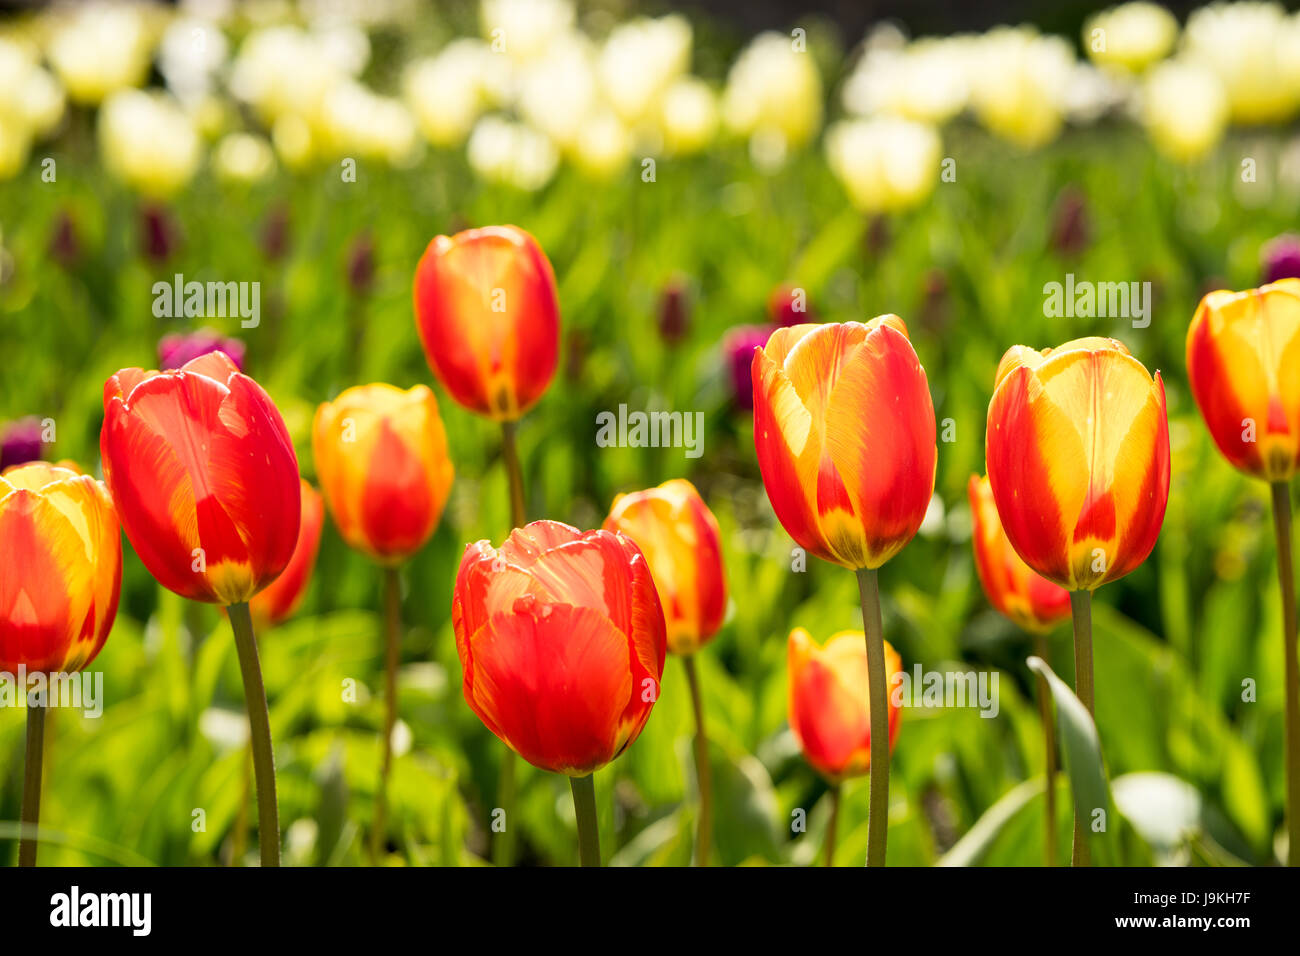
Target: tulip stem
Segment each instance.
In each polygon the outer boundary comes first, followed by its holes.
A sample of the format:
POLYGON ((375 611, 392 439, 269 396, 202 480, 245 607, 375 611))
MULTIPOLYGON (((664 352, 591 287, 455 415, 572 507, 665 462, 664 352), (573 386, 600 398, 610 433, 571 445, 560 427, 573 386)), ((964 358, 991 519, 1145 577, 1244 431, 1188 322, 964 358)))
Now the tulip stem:
POLYGON ((36 865, 41 794, 46 715, 45 704, 35 705, 29 700, 26 709, 26 738, 24 783, 20 815, 21 831, 18 862, 20 867, 32 867, 36 865))
POLYGON ((399 666, 402 628, 401 619, 401 594, 400 573, 396 567, 384 568, 385 614, 385 710, 379 779, 377 784, 373 825, 371 830, 370 851, 372 862, 378 863, 384 842, 386 821, 388 783, 392 760, 392 737, 397 714, 397 672, 399 666))
POLYGON ((1271 487, 1278 557, 1277 561, 1283 613, 1283 645, 1285 688, 1286 805, 1285 815, 1288 838, 1287 866, 1300 866, 1300 665, 1297 660, 1297 609, 1292 536, 1292 514, 1289 483, 1276 481, 1271 487))
POLYGON ((280 864, 280 837, 276 791, 275 768, 268 707, 248 602, 241 602, 229 606, 228 613, 235 639, 250 725, 250 745, 252 750, 259 816, 259 842, 262 866, 277 868, 280 864))
POLYGON ((837 781, 831 785, 829 793, 831 802, 831 809, 824 840, 823 855, 823 866, 832 868, 835 848, 842 793, 842 785, 837 781))
MULTIPOLYGON (((1056 830, 1056 789, 1055 785, 1057 766, 1056 741, 1050 687, 1045 676, 1039 672, 1036 677, 1040 716, 1044 737, 1045 773, 1046 786, 1045 793, 1045 816, 1046 820, 1044 858, 1045 867, 1051 868, 1056 866, 1057 851, 1056 830)), ((1050 666, 1049 644, 1045 634, 1035 634, 1034 638, 1035 654, 1050 666)))
POLYGON ((882 619, 876 569, 861 568, 857 570, 863 617, 868 669, 868 691, 870 718, 870 794, 866 866, 885 866, 888 823, 890 753, 887 688, 882 619))
POLYGON ((580 864, 584 867, 601 867, 593 775, 589 774, 583 777, 569 777, 577 822, 580 864))
MULTIPOLYGON (((517 755, 508 747, 503 751, 498 779, 497 806, 502 810, 505 826, 496 836, 493 847, 493 862, 499 866, 511 866, 514 859, 514 816, 517 782, 517 755)), ((502 422, 502 456, 508 480, 512 529, 523 527, 527 522, 523 476, 516 441, 517 423, 513 421, 502 422)))
POLYGON ((708 866, 711 846, 712 824, 712 783, 703 703, 694 655, 684 655, 682 659, 689 683, 696 723, 696 733, 694 743, 699 804, 698 830, 695 849, 695 866, 708 866))
MULTIPOLYGON (((1075 692, 1095 722, 1093 671, 1091 608, 1091 590, 1070 591, 1074 641, 1075 675, 1075 692)), ((1088 809, 1075 802, 1074 813, 1072 866, 1090 866, 1090 853, 1085 817, 1088 809)))

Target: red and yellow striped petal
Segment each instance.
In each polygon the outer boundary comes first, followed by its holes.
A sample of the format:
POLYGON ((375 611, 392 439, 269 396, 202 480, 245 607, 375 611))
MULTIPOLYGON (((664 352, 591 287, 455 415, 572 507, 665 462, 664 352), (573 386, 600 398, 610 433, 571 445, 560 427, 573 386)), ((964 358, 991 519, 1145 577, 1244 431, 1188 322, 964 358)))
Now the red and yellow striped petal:
POLYGON ((499 421, 516 420, 541 398, 553 377, 558 357, 559 309, 552 267, 534 238, 515 226, 495 226, 433 238, 417 266, 414 282, 414 302, 418 329, 430 366, 455 400, 466 408, 499 421))
POLYGON ((261 626, 273 626, 292 616, 301 602, 312 576, 318 553, 324 518, 324 503, 320 494, 306 481, 301 480, 301 516, 299 537, 290 561, 279 577, 250 600, 250 611, 261 626))
POLYGON ((1240 293, 1215 291, 1202 298, 1187 334, 1187 360, 1190 384, 1199 409, 1219 450, 1236 469, 1269 482, 1288 481, 1300 470, 1300 279, 1287 279, 1240 293))

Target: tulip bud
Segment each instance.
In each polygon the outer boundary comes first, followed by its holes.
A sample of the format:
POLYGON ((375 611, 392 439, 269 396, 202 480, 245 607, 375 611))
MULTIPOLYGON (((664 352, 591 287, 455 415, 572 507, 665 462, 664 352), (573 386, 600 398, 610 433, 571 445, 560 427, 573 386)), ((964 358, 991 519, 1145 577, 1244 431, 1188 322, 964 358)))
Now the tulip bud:
POLYGON ((0 577, 0 672, 14 674, 22 666, 30 672, 65 673, 77 672, 92 662, 103 646, 114 622, 119 598, 121 571, 121 547, 118 521, 111 499, 101 483, 74 471, 39 462, 7 469, 0 477, 0 558, 5 566, 0 577))
POLYGON ((349 247, 346 272, 349 288, 354 295, 366 295, 373 286, 375 267, 374 243, 370 233, 366 231, 357 236, 349 247))
POLYGON ((1070 599, 1067 591, 1037 574, 1019 557, 1004 532, 988 479, 972 475, 968 487, 973 526, 972 540, 977 572, 985 593, 993 607, 1024 629, 1033 632, 1045 632, 1071 615, 1070 599))
POLYGON ((753 356, 754 432, 757 455, 767 494, 782 525, 800 546, 819 557, 855 569, 879 567, 900 550, 919 530, 932 496, 937 459, 936 424, 926 377, 900 318, 888 314, 863 323, 803 325, 777 330, 753 356))
POLYGON ((1283 234, 1270 241, 1264 246, 1262 254, 1263 262, 1263 283, 1270 284, 1285 278, 1300 278, 1300 236, 1293 234, 1283 234))
POLYGON ((550 384, 557 366, 559 335, 559 308, 552 266, 532 236, 515 226, 495 226, 433 238, 417 266, 414 283, 414 303, 418 330, 430 367, 454 399, 465 408, 498 421, 515 421, 537 402, 550 384))
POLYGON ((283 259, 289 248, 289 206, 285 202, 274 207, 266 219, 261 232, 261 246, 264 257, 271 262, 277 262, 283 259))
POLYGON ((422 385, 404 391, 388 384, 377 383, 345 389, 334 401, 322 403, 316 413, 311 443, 318 477, 331 514, 345 542, 383 565, 396 565, 410 558, 422 548, 437 527, 450 490, 454 472, 434 392, 422 385))
POLYGON ((773 330, 770 326, 737 326, 728 330, 723 337, 722 348, 730 378, 733 401, 737 407, 747 411, 753 409, 754 398, 752 372, 755 350, 766 344, 773 330))
POLYGON ((321 496, 307 481, 301 480, 301 519, 298 539, 288 564, 280 576, 250 600, 250 612, 259 626, 273 626, 291 617, 301 602, 312 577, 318 553, 324 516, 324 504, 321 496))
POLYGON ((104 392, 105 419, 100 442, 105 478, 126 534, 149 572, 167 588, 189 599, 227 605, 245 602, 273 581, 288 564, 298 537, 301 508, 297 459, 282 417, 266 392, 220 351, 194 359, 178 370, 146 372, 138 368, 123 369, 108 379, 104 392))
POLYGON ((41 421, 34 417, 27 417, 7 424, 0 428, 0 471, 18 465, 43 459, 43 440, 41 421))
POLYGON ((222 336, 214 330, 205 328, 189 333, 173 333, 164 336, 158 343, 158 356, 161 370, 179 369, 194 359, 212 352, 221 351, 229 357, 238 370, 243 371, 246 347, 242 341, 222 336))
POLYGON ((661 337, 668 345, 675 345, 685 338, 689 331, 691 306, 686 280, 676 276, 666 284, 661 292, 658 305, 658 325, 661 337))
POLYGON ((632 539, 648 561, 666 621, 668 650, 683 655, 695 652, 712 638, 722 624, 726 612, 727 596, 719 530, 714 516, 691 483, 683 479, 673 479, 657 487, 616 497, 603 526, 607 531, 620 531, 632 539))
POLYGON ((69 211, 65 208, 60 210, 49 243, 49 255, 65 269, 70 269, 76 265, 82 254, 81 243, 75 221, 69 211))
POLYGON ((768 305, 768 318, 773 325, 779 327, 789 327, 801 324, 816 323, 818 318, 808 302, 806 290, 787 284, 776 287, 769 296, 768 305))
POLYGON ((1086 250, 1091 240, 1091 226, 1086 194, 1076 186, 1067 186, 1058 197, 1053 214, 1050 241, 1051 248, 1060 255, 1067 257, 1076 257, 1086 250))
POLYGON ((469 706, 485 725, 523 758, 541 769, 582 777, 609 763, 638 737, 658 697, 666 653, 665 620, 646 559, 629 537, 603 530, 584 532, 554 521, 538 521, 513 531, 499 550, 485 540, 467 546, 454 588, 453 625, 463 673, 463 694, 469 706))
POLYGON ((1169 485, 1169 439, 1164 387, 1159 372, 1153 378, 1120 341, 1087 337, 1042 352, 1016 345, 1002 358, 989 410, 986 441, 989 482, 1006 534, 1019 555, 1036 573, 1069 590, 1091 590, 1130 573, 1147 558, 1158 536, 1167 504, 1169 485))
POLYGON ((1288 278, 1245 292, 1214 291, 1202 298, 1189 329, 1187 340, 1187 365, 1192 393, 1218 449, 1233 466, 1247 474, 1271 482, 1289 481, 1300 468, 1300 315, 1300 279, 1288 278))
MULTIPOLYGON (((788 638, 789 725, 808 763, 834 783, 870 772, 871 729, 868 682, 868 665, 864 634, 860 631, 841 631, 820 648, 804 628, 796 628, 788 638)), ((902 712, 895 700, 895 676, 901 672, 901 658, 886 641, 884 648, 887 674, 885 684, 888 695, 888 731, 891 752, 896 740, 902 712)))
POLYGON ((141 254, 152 263, 161 264, 168 260, 179 245, 180 239, 179 228, 174 217, 165 206, 157 203, 148 203, 141 209, 140 230, 141 254))

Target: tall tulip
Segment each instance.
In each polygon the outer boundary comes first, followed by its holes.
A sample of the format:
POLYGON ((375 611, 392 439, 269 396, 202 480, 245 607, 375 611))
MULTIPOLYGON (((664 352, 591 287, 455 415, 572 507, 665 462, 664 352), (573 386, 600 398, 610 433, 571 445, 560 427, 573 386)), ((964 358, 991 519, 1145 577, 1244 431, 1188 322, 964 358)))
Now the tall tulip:
MULTIPOLYGON (((1001 613, 1033 636, 1036 656, 1051 664, 1046 634, 1071 614, 1069 592, 1033 571, 1016 553, 1003 529, 988 479, 972 475, 967 487, 972 516, 972 539, 977 573, 989 602, 1001 613)), ((1056 752, 1050 689, 1045 677, 1039 673, 1037 680, 1040 714, 1044 734, 1046 831, 1045 838, 1046 866, 1054 866, 1056 855, 1056 816, 1055 805, 1056 752)))
MULTIPOLYGON (((121 574, 121 546, 118 519, 104 485, 75 471, 41 462, 13 466, 0 474, 0 672, 15 675, 21 672, 47 674, 76 673, 90 664, 102 648, 111 629, 118 605, 121 574)), ((37 850, 35 831, 39 823, 46 701, 34 690, 27 694, 27 724, 19 865, 35 866, 37 850)))
POLYGON ((379 563, 384 569, 386 618, 385 719, 381 753, 381 766, 371 838, 371 855, 378 859, 384 834, 387 786, 392 757, 391 738, 397 715, 397 679, 402 629, 400 617, 401 587, 399 567, 422 548, 437 527, 455 474, 436 398, 430 389, 421 384, 405 391, 382 382, 347 389, 332 402, 321 403, 316 413, 312 437, 313 454, 324 497, 344 540, 379 563))
POLYGON ((1192 392, 1216 445, 1227 460, 1243 473, 1270 483, 1271 489, 1282 603, 1285 692, 1286 786, 1286 824, 1289 838, 1288 865, 1300 866, 1300 664, 1297 660, 1297 623, 1290 484, 1300 465, 1300 279, 1285 278, 1246 292, 1213 291, 1201 300, 1187 336, 1187 361, 1192 392))
POLYGON ((264 390, 219 350, 194 359, 177 370, 146 372, 138 368, 121 369, 105 383, 101 450, 105 479, 125 532, 147 569, 162 585, 186 598, 227 606, 236 641, 249 716, 258 795, 262 864, 278 866, 280 854, 273 753, 265 693, 248 601, 275 580, 289 563, 298 538, 301 509, 297 459, 282 417, 264 390))
POLYGON ((458 572, 453 599, 453 626, 463 674, 463 694, 470 708, 498 738, 535 767, 569 776, 577 815, 581 863, 599 866, 592 773, 620 755, 640 734, 658 697, 667 646, 664 616, 648 563, 634 542, 623 534, 602 530, 584 532, 555 521, 537 521, 513 531, 498 550, 485 540, 467 546, 458 572))
MULTIPOLYGON (((542 248, 530 234, 516 226, 502 225, 461 231, 452 236, 439 235, 429 243, 416 268, 412 290, 417 328, 430 367, 451 396, 465 408, 502 424, 502 454, 509 488, 511 528, 522 528, 527 521, 524 481, 516 440, 518 419, 542 398, 554 376, 558 359, 560 328, 559 305, 553 269, 542 248)), ((510 817, 514 812, 516 764, 512 750, 503 751, 497 803, 510 817)), ((513 827, 507 825, 495 842, 494 859, 501 865, 513 860, 513 827)))
MULTIPOLYGON (((1013 548, 1034 571, 1071 592, 1077 693, 1091 715, 1094 709, 1091 625, 1091 591, 1132 571, 1148 557, 1158 537, 1167 504, 1170 472, 1168 425, 1163 383, 1158 371, 1154 377, 1116 339, 1082 338, 1042 352, 1014 345, 1001 359, 988 414, 986 449, 988 476, 999 516, 1013 548)), ((1089 861, 1083 818, 1085 808, 1075 805, 1075 865, 1089 861)))
POLYGON ((635 542, 647 559, 666 620, 668 650, 680 656, 688 678, 696 721, 695 753, 700 805, 695 855, 697 865, 708 866, 712 829, 712 789, 703 701, 693 655, 716 634, 725 616, 727 596, 719 529, 714 516, 689 480, 673 479, 657 487, 616 497, 603 526, 607 531, 621 531, 635 542))
POLYGON ((302 601, 313 574, 318 554, 324 518, 324 504, 321 495, 305 480, 301 480, 301 515, 299 536, 289 563, 278 578, 250 600, 250 611, 255 623, 261 626, 274 627, 293 615, 302 601))
MULTIPOLYGON (((935 416, 925 373, 898 315, 882 315, 866 323, 806 324, 777 329, 753 358, 754 432, 757 455, 767 493, 778 519, 798 545, 819 557, 857 570, 871 680, 872 719, 878 727, 886 722, 884 641, 876 570, 906 545, 920 527, 932 497, 937 460, 935 416)), ((871 806, 868 830, 868 865, 884 865, 886 852, 889 755, 884 739, 876 737, 871 780, 871 806)))
MULTIPOLYGON (((790 727, 808 762, 831 784, 832 813, 825 836, 824 865, 832 866, 842 781, 871 772, 873 752, 870 670, 862 631, 843 631, 832 636, 823 647, 817 644, 806 629, 796 627, 789 636, 787 650, 789 687, 788 710, 790 727)), ((886 703, 887 718, 876 726, 887 725, 886 746, 891 751, 896 741, 902 711, 892 692, 895 676, 901 673, 901 658, 886 641, 884 645, 885 674, 883 682, 888 691, 886 703)))

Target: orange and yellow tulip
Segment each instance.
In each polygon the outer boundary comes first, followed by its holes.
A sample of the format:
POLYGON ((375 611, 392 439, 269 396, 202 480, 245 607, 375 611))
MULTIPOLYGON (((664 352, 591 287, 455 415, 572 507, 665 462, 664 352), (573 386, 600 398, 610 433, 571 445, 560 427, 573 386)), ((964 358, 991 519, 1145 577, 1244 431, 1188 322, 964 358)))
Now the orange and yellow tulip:
POLYGON ((1190 387, 1208 428, 1220 452, 1237 470, 1269 482, 1289 481, 1300 468, 1300 279, 1289 278, 1244 292, 1214 291, 1202 298, 1188 332, 1186 348, 1190 387))
POLYGON ((543 769, 582 778, 614 759, 638 737, 657 699, 666 655, 666 637, 663 613, 647 561, 630 538, 604 530, 583 532, 556 521, 536 521, 513 531, 499 550, 485 540, 467 546, 458 573, 453 596, 453 625, 463 673, 463 692, 468 705, 492 732, 527 761, 543 769))
POLYGON ((616 497, 603 526, 607 531, 620 531, 632 539, 648 561, 666 619, 668 651, 683 655, 692 654, 711 639, 723 623, 728 598, 717 521, 690 481, 675 478, 657 487, 616 497))
POLYGON ((324 517, 324 504, 321 496, 307 481, 301 480, 301 517, 298 541, 288 564, 280 576, 250 601, 250 610, 254 621, 263 626, 273 626, 289 618, 299 606, 312 577, 318 553, 324 517))
POLYGON ((413 294, 417 327, 430 367, 457 403, 474 412, 502 422, 519 419, 546 392, 556 370, 559 339, 559 306, 552 266, 533 236, 515 226, 493 226, 433 238, 416 267, 413 294))
POLYGON ((1128 574, 1147 558, 1158 536, 1167 504, 1170 474, 1168 423, 1164 388, 1159 372, 1153 378, 1122 343, 1112 339, 1084 338, 1041 351, 1014 345, 1001 360, 988 415, 986 446, 988 478, 1003 526, 1014 549, 1034 571, 1069 591, 1090 590, 1128 574))
MULTIPOLYGON (((789 723, 808 763, 834 783, 870 772, 871 727, 868 684, 868 665, 863 631, 842 631, 819 647, 806 629, 796 627, 788 638, 789 723)), ((901 708, 894 702, 895 675, 901 671, 901 658, 886 641, 885 649, 889 744, 892 751, 901 721, 901 708)))
POLYGON ((799 545, 816 556, 855 569, 880 567, 917 533, 931 500, 936 467, 935 418, 926 376, 899 317, 885 314, 866 323, 807 324, 777 329, 753 357, 754 433, 758 460, 766 489, 780 523, 799 545))
POLYGON ((72 673, 86 667, 101 650, 112 627, 118 605, 121 575, 121 544, 118 519, 106 489, 98 480, 67 469, 39 461, 10 467, 0 477, 0 672, 15 674, 21 666, 33 673, 72 673))
POLYGON ((1071 615, 1069 592, 1038 574, 1023 561, 1012 546, 1003 529, 988 479, 972 475, 968 487, 972 518, 972 539, 976 569, 985 593, 994 608, 1025 630, 1037 633, 1046 632, 1071 615))
POLYGON ((321 403, 315 416, 312 445, 319 482, 331 514, 345 542, 383 565, 401 564, 421 549, 436 529, 452 485, 454 470, 449 456, 446 435, 433 391, 421 384, 405 391, 387 384, 377 383, 345 389, 334 401, 321 403))
POLYGON ((150 573, 168 589, 193 600, 229 605, 245 602, 278 577, 289 562, 298 538, 301 505, 297 458, 282 418, 266 392, 219 350, 196 358, 177 370, 146 372, 138 368, 122 369, 105 383, 101 450, 105 479, 126 535, 150 573))

